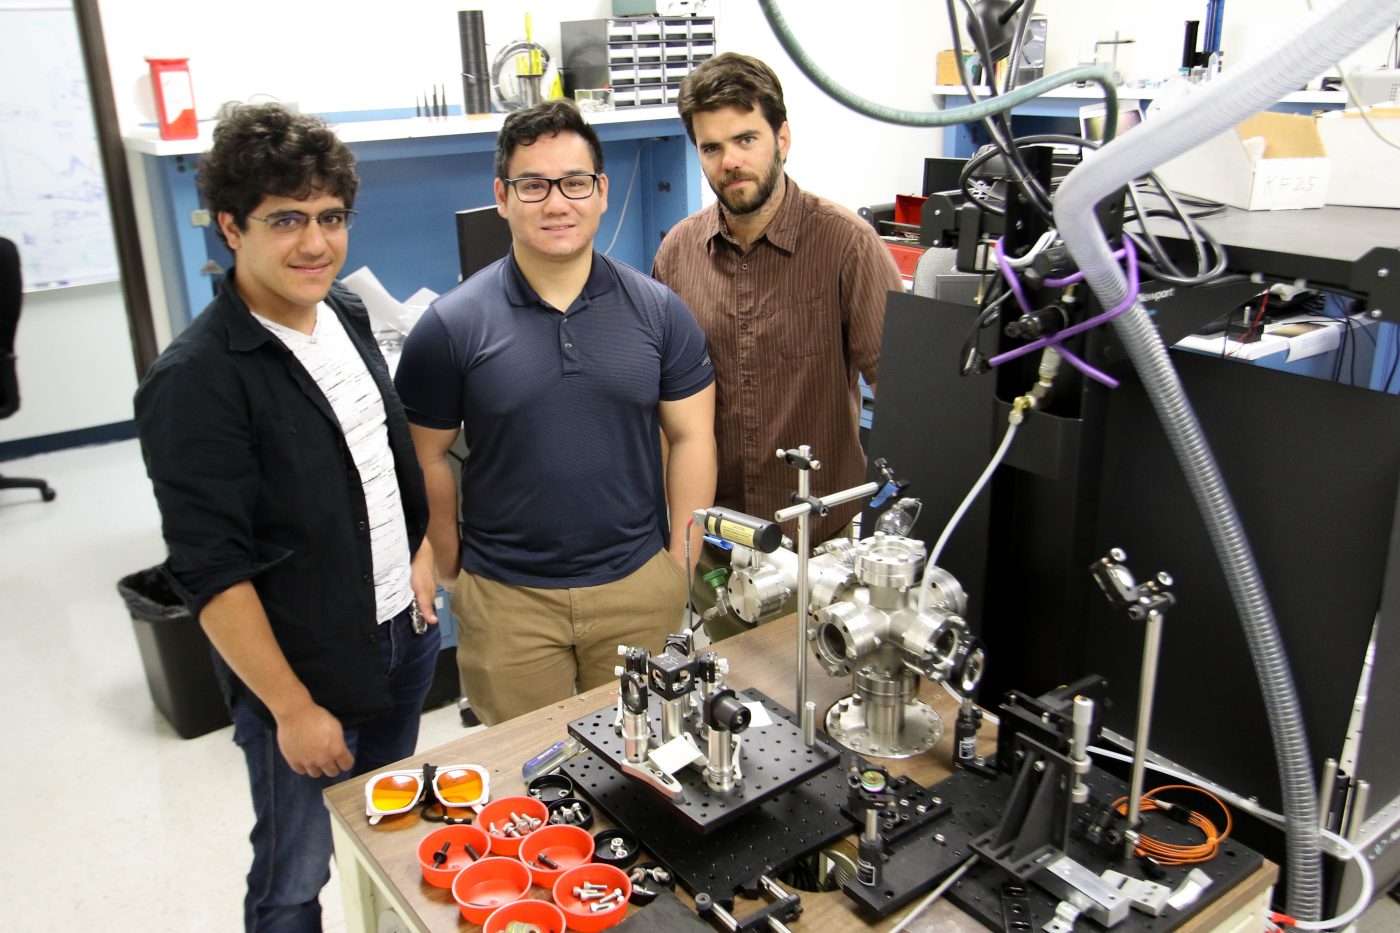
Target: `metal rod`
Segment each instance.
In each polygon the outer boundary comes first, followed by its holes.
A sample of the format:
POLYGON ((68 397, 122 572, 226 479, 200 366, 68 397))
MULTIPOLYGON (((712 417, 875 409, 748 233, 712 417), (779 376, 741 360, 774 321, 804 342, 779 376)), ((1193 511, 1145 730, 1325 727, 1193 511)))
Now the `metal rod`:
POLYGON ((815 701, 808 700, 803 703, 801 724, 805 744, 810 747, 815 743, 815 701))
POLYGON ((1349 808, 1349 822, 1346 834, 1348 841, 1355 842, 1359 836, 1361 828, 1365 821, 1370 788, 1370 781, 1358 780, 1354 784, 1351 804, 1349 808))
MULTIPOLYGON (((798 539, 797 543, 799 563, 798 572, 798 613, 796 641, 796 699, 795 708, 801 715, 806 716, 806 703, 807 683, 806 670, 808 613, 810 606, 810 590, 808 577, 811 542, 811 507, 804 504, 804 510, 798 517, 798 539)), ((802 467, 798 472, 798 496, 805 501, 811 494, 810 470, 802 467)), ((800 449, 801 453, 810 460, 810 449, 804 445, 800 449)))
POLYGON ((903 917, 890 932, 896 933, 907 928, 929 905, 935 901, 962 878, 965 873, 977 862, 978 856, 973 854, 932 891, 911 911, 903 917))
MULTIPOLYGON (((872 482, 837 492, 820 498, 823 505, 829 507, 841 504, 876 493, 881 488, 879 483, 872 482)), ((810 507, 805 503, 800 503, 785 508, 776 512, 774 520, 778 522, 783 522, 810 512, 810 507)), ((803 495, 801 489, 799 484, 799 495, 803 495)))
MULTIPOLYGON (((1136 831, 1140 817, 1140 800, 1143 790, 1152 709, 1159 658, 1163 614, 1155 609, 1148 613, 1145 632, 1136 731, 1128 804, 1127 826, 1131 830, 1136 831)), ((1124 858, 1132 858, 1134 843, 1131 835, 1124 842, 1124 858)))
POLYGON ((1335 782, 1338 770, 1338 761, 1334 758, 1327 758, 1324 763, 1319 792, 1318 806, 1319 818, 1319 829, 1327 830, 1332 807, 1332 799, 1335 788, 1335 782))

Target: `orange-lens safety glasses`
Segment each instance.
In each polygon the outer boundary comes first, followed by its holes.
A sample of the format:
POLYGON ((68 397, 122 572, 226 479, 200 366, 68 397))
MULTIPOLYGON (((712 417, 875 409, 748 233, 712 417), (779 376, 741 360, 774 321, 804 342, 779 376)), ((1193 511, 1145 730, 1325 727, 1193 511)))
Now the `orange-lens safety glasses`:
POLYGON ((382 817, 410 811, 423 797, 426 788, 431 787, 434 797, 445 807, 468 807, 479 808, 489 800, 489 773, 480 766, 467 764, 446 766, 439 768, 429 764, 418 770, 402 770, 386 772, 376 775, 365 785, 366 813, 371 825, 377 824, 382 817))

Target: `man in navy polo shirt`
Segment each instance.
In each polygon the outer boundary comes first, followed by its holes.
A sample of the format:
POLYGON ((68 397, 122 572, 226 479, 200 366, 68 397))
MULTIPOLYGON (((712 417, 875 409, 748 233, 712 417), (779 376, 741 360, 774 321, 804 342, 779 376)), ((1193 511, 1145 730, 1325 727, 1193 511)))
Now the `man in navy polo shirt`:
MULTIPOLYGON (((687 308, 667 287, 592 249, 609 188, 599 139, 571 101, 550 101, 509 115, 497 139, 494 189, 497 205, 512 230, 512 252, 433 303, 406 341, 396 377, 429 491, 429 532, 440 580, 453 589, 452 607, 459 625, 458 665, 474 709, 487 724, 498 723, 612 679, 619 643, 659 650, 681 621, 688 591, 687 532, 690 513, 713 503, 716 469, 713 372, 703 333, 687 308), (460 535, 457 485, 446 454, 463 429, 469 452, 461 468, 460 535), (669 445, 664 471, 660 435, 669 445)), ((692 530, 691 555, 698 555, 699 528, 692 530)))

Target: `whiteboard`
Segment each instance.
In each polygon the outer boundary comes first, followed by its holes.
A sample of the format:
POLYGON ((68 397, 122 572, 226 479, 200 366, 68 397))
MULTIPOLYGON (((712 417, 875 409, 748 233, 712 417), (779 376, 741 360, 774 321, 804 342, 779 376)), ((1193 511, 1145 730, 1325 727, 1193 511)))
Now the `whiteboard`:
POLYGON ((118 280, 119 269, 75 15, 67 3, 0 4, 0 233, 19 246, 25 291, 118 280))

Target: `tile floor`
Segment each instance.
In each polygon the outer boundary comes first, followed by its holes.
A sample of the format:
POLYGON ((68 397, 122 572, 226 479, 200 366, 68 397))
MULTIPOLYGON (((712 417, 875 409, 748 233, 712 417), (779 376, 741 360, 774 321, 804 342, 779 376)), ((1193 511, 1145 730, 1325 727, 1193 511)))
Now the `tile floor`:
MULTIPOLYGON (((0 724, 8 764, 0 769, 0 799, 8 802, 0 821, 3 838, 0 928, 16 931, 101 929, 113 933, 132 931, 239 931, 252 816, 243 761, 227 727, 195 739, 181 740, 156 710, 148 693, 129 615, 114 586, 121 576, 159 563, 164 556, 158 515, 135 440, 0 463, 0 473, 43 477, 59 492, 53 503, 43 503, 31 491, 0 491, 0 699, 6 712, 0 724)), ((432 748, 463 734, 457 711, 449 706, 424 715, 419 748, 432 748)), ((326 931, 344 929, 339 889, 334 878, 322 895, 326 931)))
MULTIPOLYGON (((0 721, 0 744, 11 749, 0 772, 0 830, 3 834, 0 927, 7 930, 238 931, 251 815, 242 760, 226 728, 193 740, 181 740, 150 702, 128 614, 114 587, 119 576, 157 564, 164 556, 157 512, 134 440, 0 463, 2 473, 44 477, 59 491, 56 501, 45 504, 28 491, 0 491, 0 701, 7 712, 0 721)), ((419 748, 430 748, 463 734, 456 710, 449 706, 424 715, 419 748)), ((1359 925, 1361 931, 1400 931, 1400 905, 1382 896, 1359 925)), ((327 931, 344 929, 338 886, 334 879, 322 895, 327 931)))

